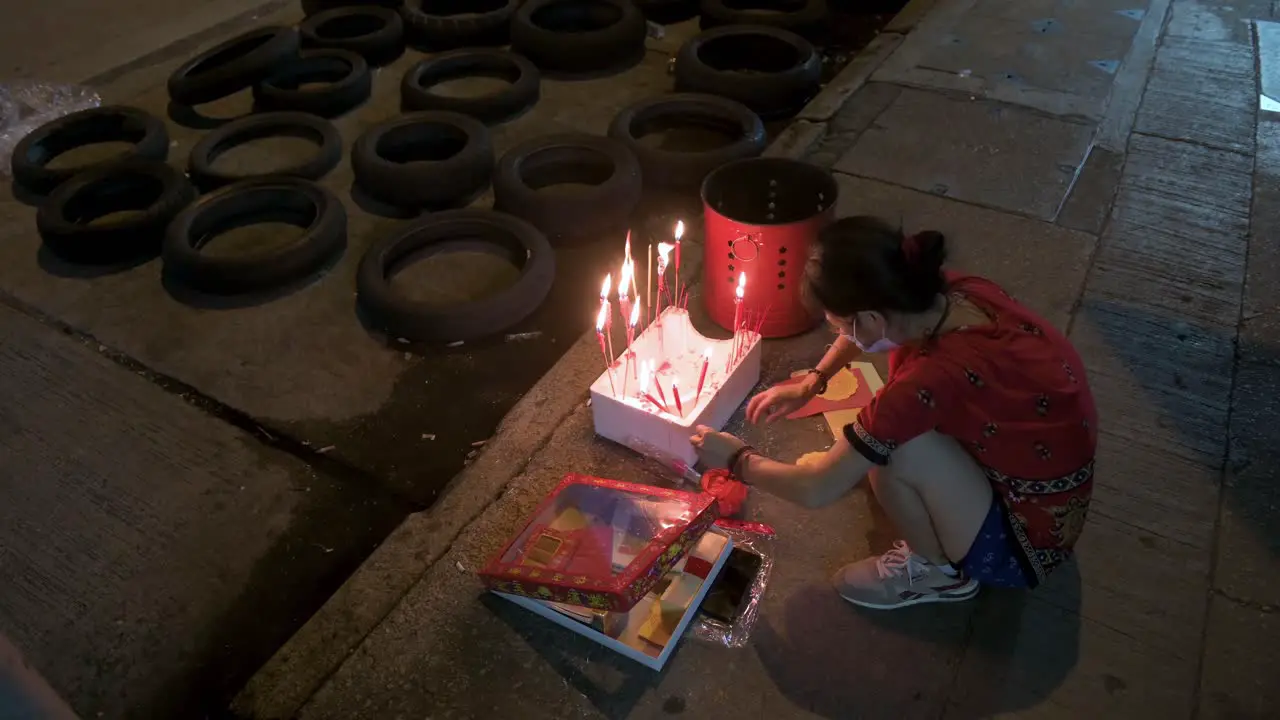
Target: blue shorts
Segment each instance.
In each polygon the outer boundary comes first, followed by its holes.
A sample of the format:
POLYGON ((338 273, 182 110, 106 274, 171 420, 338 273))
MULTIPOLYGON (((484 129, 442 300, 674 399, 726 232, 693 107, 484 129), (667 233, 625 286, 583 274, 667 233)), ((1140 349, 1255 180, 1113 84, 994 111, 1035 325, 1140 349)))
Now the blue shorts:
POLYGON ((1006 588, 1031 588, 1023 562, 1020 548, 1012 530, 1006 509, 998 497, 993 497, 992 505, 967 554, 959 566, 971 577, 983 585, 1006 588))

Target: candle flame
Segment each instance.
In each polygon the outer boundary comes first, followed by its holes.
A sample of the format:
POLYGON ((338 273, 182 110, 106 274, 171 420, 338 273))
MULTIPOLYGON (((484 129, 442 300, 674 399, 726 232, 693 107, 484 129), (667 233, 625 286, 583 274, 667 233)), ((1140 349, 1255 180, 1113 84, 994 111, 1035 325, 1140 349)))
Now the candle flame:
POLYGON ((678 378, 677 376, 673 376, 671 380, 671 385, 674 391, 677 388, 678 384, 678 378))
POLYGON ((604 303, 602 303, 599 310, 596 323, 596 328, 598 333, 602 333, 607 319, 608 306, 604 303))
POLYGON ((737 287, 735 291, 736 297, 741 300, 745 294, 745 289, 746 281, 745 272, 741 272, 739 278, 737 287))
POLYGON ((640 303, 638 298, 632 309, 629 324, 633 328, 637 325, 640 314, 640 303))
POLYGON ((640 373, 639 377, 640 387, 640 392, 643 394, 648 392, 650 377, 650 370, 648 362, 647 361, 640 363, 640 373))
POLYGON ((708 346, 704 351, 704 357, 707 362, 712 358, 713 351, 712 347, 708 346))
POLYGON ((624 262, 622 266, 618 288, 618 293, 620 300, 626 299, 629 293, 630 284, 632 284, 634 271, 632 262, 628 257, 624 262))
POLYGON ((685 227, 683 221, 681 220, 676 222, 674 233, 674 237, 676 241, 680 241, 685 231, 685 227))
POLYGON ((632 256, 631 251, 631 233, 629 229, 626 235, 624 250, 624 262, 630 265, 632 256))
POLYGON ((602 284, 600 296, 602 300, 607 300, 611 291, 612 283, 612 279, 611 274, 607 274, 602 284))

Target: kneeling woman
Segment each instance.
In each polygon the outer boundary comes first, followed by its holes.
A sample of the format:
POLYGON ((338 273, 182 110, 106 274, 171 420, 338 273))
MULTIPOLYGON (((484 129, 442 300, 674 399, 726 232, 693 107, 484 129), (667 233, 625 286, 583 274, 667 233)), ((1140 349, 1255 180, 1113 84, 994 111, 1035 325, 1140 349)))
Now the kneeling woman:
POLYGON ((905 538, 884 555, 848 565, 834 579, 845 600, 867 607, 888 609, 925 602, 963 601, 976 595, 981 584, 1005 587, 1034 587, 1068 557, 1082 529, 1091 493, 1096 442, 1096 411, 1080 357, 1062 334, 986 279, 942 271, 946 245, 941 234, 928 232, 909 237, 876 218, 854 217, 837 221, 822 232, 806 269, 806 289, 840 335, 803 383, 775 386, 751 399, 747 413, 751 422, 769 422, 796 409, 825 389, 826 381, 861 352, 889 352, 889 378, 884 386, 819 461, 795 466, 766 458, 734 436, 700 427, 691 440, 705 466, 729 469, 745 483, 811 508, 832 503, 867 475, 876 498, 905 538))

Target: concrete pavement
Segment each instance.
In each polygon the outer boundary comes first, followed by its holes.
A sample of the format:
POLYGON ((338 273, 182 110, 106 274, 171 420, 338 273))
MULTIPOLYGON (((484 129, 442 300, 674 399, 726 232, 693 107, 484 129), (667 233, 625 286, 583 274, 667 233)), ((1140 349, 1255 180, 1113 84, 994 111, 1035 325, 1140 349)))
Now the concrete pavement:
MULTIPOLYGON (((777 569, 750 647, 735 651, 686 640, 666 671, 656 675, 483 594, 472 573, 566 470, 637 480, 650 478, 631 456, 591 435, 589 407, 579 406, 539 451, 487 486, 498 498, 457 518, 429 511, 406 522, 463 525, 456 536, 434 537, 427 571, 337 667, 318 674, 296 655, 294 671, 259 675, 237 702, 241 712, 262 717, 340 718, 423 717, 814 717, 1261 718, 1274 716, 1280 538, 1276 483, 1276 276, 1268 234, 1276 221, 1277 115, 1259 111, 1257 68, 1274 68, 1270 3, 1053 1, 1012 4, 979 0, 944 0, 914 5, 869 59, 855 67, 774 149, 834 168, 841 183, 840 211, 901 216, 908 228, 942 229, 956 245, 956 265, 993 277, 1069 333, 1087 362, 1103 423, 1095 505, 1074 562, 1032 594, 989 592, 968 606, 867 614, 847 607, 825 587, 829 570, 887 546, 894 533, 863 490, 820 512, 807 514, 766 497, 753 497, 747 514, 779 529, 777 569), (269 702, 311 687, 305 704, 269 702)), ((788 460, 830 441, 818 422, 798 421, 773 430, 742 429, 753 444, 788 460)), ((777 380, 812 361, 826 339, 820 333, 766 345, 766 379, 777 380)), ((317 618, 333 617, 362 585, 359 573, 317 618)), ((571 351, 554 371, 567 378, 577 362, 589 376, 593 356, 571 351)))

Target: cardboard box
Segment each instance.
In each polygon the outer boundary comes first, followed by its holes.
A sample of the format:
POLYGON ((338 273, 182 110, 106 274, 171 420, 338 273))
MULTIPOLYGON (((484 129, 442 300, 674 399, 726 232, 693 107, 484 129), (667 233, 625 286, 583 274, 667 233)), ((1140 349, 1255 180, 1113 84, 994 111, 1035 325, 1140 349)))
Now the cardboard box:
POLYGON ((721 549, 713 561, 711 571, 706 579, 673 571, 662 593, 649 592, 626 613, 594 613, 526 597, 497 592, 500 596, 569 630, 592 640, 656 671, 663 668, 703 601, 731 553, 734 545, 729 538, 719 534, 713 527, 704 537, 714 536, 724 542, 714 545, 721 549))

